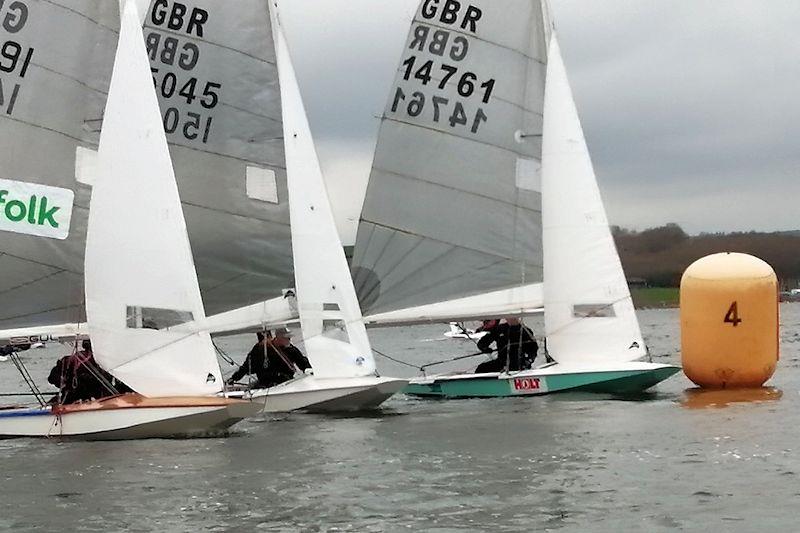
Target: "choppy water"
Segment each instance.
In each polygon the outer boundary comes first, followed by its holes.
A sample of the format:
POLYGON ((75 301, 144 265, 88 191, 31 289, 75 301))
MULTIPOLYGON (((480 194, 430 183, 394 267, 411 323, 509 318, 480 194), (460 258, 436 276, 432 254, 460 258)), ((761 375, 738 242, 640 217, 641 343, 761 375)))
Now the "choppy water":
MULTIPOLYGON (((290 414, 245 422, 227 439, 95 443, 0 440, 0 529, 20 531, 531 531, 797 530, 794 507, 800 502, 800 423, 800 304, 782 305, 782 359, 771 385, 778 389, 765 397, 780 399, 709 407, 704 405, 737 399, 737 395, 692 397, 684 391, 692 385, 680 374, 636 401, 589 395, 560 395, 522 399, 422 401, 396 396, 377 414, 357 418, 290 414)), ((441 340, 444 326, 372 331, 375 348, 401 359, 420 363, 471 352, 468 341, 441 340)), ((657 361, 679 362, 679 338, 677 310, 641 311, 644 334, 657 361)), ((25 357, 34 375, 45 376, 60 349, 29 351, 25 357)), ((22 388, 10 362, 0 364, 1 390, 22 388)), ((251 342, 249 337, 228 340, 224 347, 240 358, 251 342)), ((410 375, 409 369, 379 358, 383 374, 410 375)))

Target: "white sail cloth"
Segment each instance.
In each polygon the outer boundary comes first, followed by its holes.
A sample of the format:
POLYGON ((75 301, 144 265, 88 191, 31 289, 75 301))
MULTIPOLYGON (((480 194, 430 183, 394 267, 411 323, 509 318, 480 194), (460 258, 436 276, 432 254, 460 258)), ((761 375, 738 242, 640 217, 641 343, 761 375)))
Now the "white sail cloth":
POLYGON ((193 321, 204 322, 205 316, 184 219, 155 91, 135 1, 128 0, 123 11, 119 42, 104 116, 97 163, 98 175, 93 187, 87 234, 85 273, 87 319, 95 357, 100 366, 141 394, 155 396, 212 394, 220 391, 223 383, 216 355, 207 332, 189 333, 170 331, 170 326, 193 321))
POLYGON ((550 43, 545 98, 544 131, 542 158, 545 329, 548 351, 555 360, 562 364, 611 363, 635 360, 645 355, 646 351, 620 260, 612 237, 557 40, 554 33, 550 43))
POLYGON ((306 353, 317 377, 355 377, 375 374, 376 366, 341 242, 339 237, 296 77, 277 9, 271 7, 277 60, 281 90, 295 276, 298 308, 306 353))

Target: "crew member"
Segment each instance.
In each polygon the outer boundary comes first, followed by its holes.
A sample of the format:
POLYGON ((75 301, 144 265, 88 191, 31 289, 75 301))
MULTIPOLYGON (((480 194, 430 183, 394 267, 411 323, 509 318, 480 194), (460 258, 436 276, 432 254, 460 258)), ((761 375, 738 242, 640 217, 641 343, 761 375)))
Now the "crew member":
POLYGON ((482 363, 476 368, 475 373, 486 373, 501 372, 505 370, 512 371, 517 371, 531 368, 538 351, 538 345, 531 330, 518 319, 514 318, 508 318, 503 323, 495 321, 494 325, 486 324, 483 329, 488 333, 478 340, 478 348, 485 353, 490 353, 494 351, 491 347, 492 342, 496 344, 497 358, 493 360, 482 363))
POLYGON ((307 358, 290 342, 291 334, 286 328, 278 328, 273 338, 260 332, 257 333, 258 341, 249 352, 244 362, 240 367, 227 381, 230 386, 246 375, 256 374, 257 379, 256 388, 268 388, 293 379, 296 371, 305 371, 311 367, 307 358))
POLYGON ((132 392, 126 385, 117 381, 109 374, 98 366, 94 359, 91 342, 87 339, 82 341, 82 349, 70 355, 60 358, 50 372, 47 381, 59 388, 59 394, 54 400, 62 404, 67 404, 112 396, 120 392, 132 392))

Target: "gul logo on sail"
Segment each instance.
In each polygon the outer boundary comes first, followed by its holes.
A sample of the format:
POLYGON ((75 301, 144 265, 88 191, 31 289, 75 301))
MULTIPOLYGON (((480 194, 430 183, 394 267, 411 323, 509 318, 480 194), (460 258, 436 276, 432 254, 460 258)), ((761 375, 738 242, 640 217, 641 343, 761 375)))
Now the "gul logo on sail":
POLYGON ((71 219, 74 196, 73 190, 47 186, 38 184, 0 179, 0 231, 6 231, 58 239, 64 239, 68 236, 71 219))

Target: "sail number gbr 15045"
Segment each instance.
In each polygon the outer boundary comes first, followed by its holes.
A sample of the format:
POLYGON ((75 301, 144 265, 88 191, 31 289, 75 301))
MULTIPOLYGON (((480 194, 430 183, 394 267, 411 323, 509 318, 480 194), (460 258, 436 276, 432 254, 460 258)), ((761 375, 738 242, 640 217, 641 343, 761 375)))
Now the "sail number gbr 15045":
MULTIPOLYGON (((191 77, 186 80, 181 79, 173 72, 165 72, 159 81, 160 68, 150 67, 153 74, 153 81, 159 96, 167 100, 174 99, 185 100, 187 104, 199 103, 201 107, 210 110, 217 106, 219 102, 219 91, 222 87, 221 83, 207 81, 203 84, 195 77, 191 77)), ((164 130, 168 134, 179 132, 188 140, 200 139, 202 143, 207 143, 211 129, 213 117, 190 111, 182 113, 178 107, 169 107, 164 110, 163 119, 164 130)))

